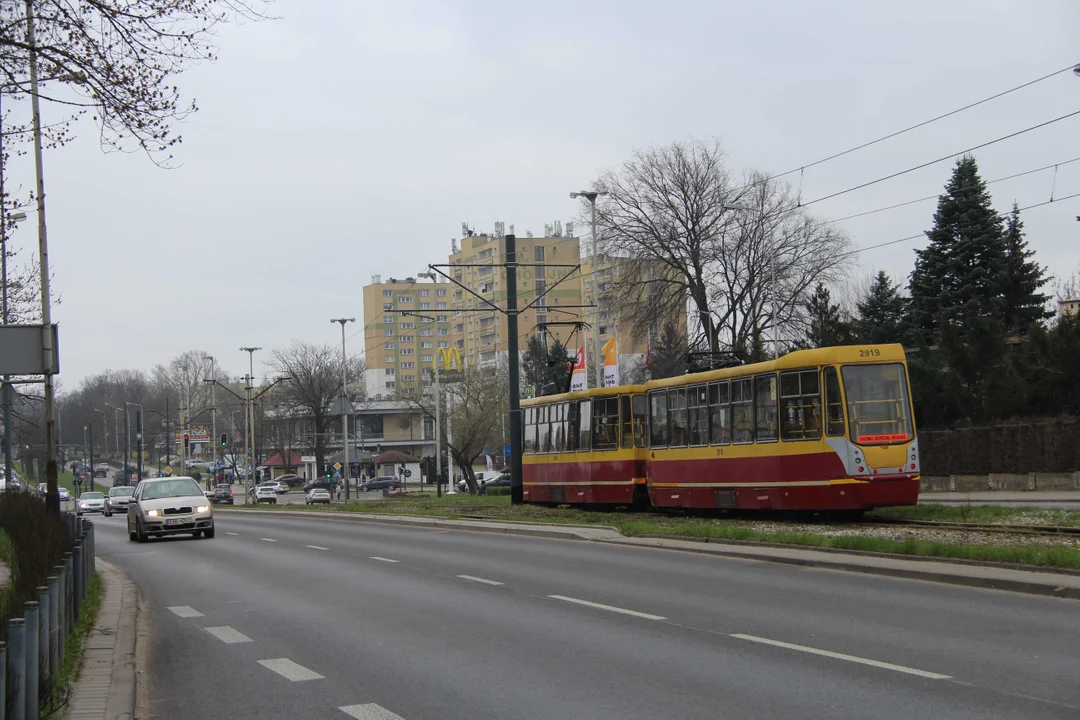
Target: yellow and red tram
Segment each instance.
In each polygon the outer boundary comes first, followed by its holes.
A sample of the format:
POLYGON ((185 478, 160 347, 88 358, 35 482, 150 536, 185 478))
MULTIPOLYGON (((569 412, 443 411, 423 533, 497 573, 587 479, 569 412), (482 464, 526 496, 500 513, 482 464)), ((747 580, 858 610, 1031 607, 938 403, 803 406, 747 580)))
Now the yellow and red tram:
POLYGON ((652 381, 644 385, 603 388, 524 401, 523 495, 526 502, 583 504, 632 504, 662 507, 798 510, 863 510, 875 507, 916 504, 919 486, 919 458, 905 356, 899 344, 824 348, 792 352, 776 360, 652 381))

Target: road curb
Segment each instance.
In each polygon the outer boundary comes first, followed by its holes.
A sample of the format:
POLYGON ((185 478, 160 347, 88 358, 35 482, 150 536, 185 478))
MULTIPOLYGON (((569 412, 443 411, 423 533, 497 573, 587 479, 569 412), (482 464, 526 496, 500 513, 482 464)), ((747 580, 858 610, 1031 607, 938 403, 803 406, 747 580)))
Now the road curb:
POLYGON ((96 557, 96 566, 104 583, 101 603, 91 634, 87 637, 78 679, 73 685, 65 717, 71 720, 130 720, 134 718, 136 694, 136 651, 138 590, 131 578, 118 567, 96 557))
POLYGON ((324 513, 318 512, 245 510, 234 513, 347 522, 362 522, 410 527, 450 529, 593 542, 700 554, 877 575, 1080 600, 1080 578, 1026 567, 952 562, 949 558, 860 553, 834 548, 827 549, 767 543, 734 544, 686 538, 629 537, 608 526, 598 526, 594 532, 551 527, 535 528, 516 526, 480 525, 481 521, 451 520, 418 516, 383 516, 355 513, 324 513), (956 567, 952 570, 925 567, 932 563, 956 567), (1025 576, 1039 576, 1042 581, 1025 576), (1010 574, 1022 577, 1004 577, 1010 574))

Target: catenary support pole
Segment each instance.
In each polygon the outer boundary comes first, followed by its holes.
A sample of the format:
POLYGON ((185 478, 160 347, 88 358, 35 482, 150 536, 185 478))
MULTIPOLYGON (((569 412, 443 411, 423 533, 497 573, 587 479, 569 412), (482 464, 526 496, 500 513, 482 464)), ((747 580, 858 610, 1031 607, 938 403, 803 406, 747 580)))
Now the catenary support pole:
POLYGON ((518 347, 519 343, 517 297, 518 290, 517 275, 516 235, 510 234, 505 237, 507 290, 506 301, 508 339, 509 397, 511 461, 511 504, 523 503, 522 464, 522 431, 520 401, 519 358, 518 347))

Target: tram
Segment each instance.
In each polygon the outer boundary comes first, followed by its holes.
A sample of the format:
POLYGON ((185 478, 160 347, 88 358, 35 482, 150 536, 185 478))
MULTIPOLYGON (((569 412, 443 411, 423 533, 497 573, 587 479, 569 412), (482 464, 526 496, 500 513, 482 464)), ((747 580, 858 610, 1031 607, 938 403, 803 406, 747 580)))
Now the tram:
POLYGON ((860 511, 878 507, 916 504, 919 490, 919 456, 905 355, 900 345, 864 345, 796 351, 770 361, 652 381, 643 385, 611 387, 523 400, 523 500, 534 503, 755 510, 860 511))

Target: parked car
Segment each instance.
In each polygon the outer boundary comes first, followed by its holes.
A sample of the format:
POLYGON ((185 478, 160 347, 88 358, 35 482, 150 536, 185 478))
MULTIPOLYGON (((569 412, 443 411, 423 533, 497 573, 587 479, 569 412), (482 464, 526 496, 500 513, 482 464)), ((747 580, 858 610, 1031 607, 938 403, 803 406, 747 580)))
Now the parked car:
POLYGON ((401 482, 398 478, 391 476, 379 476, 375 478, 361 483, 358 489, 364 492, 383 489, 397 489, 401 487, 401 482))
POLYGON ((319 488, 324 489, 332 493, 336 488, 336 482, 329 480, 320 480, 322 481, 314 482, 304 487, 305 494, 309 493, 312 489, 319 488))
POLYGON ((104 515, 109 518, 115 512, 122 512, 126 514, 136 488, 128 486, 110 488, 105 500, 104 515))
POLYGON ((229 485, 225 484, 221 484, 216 486, 213 493, 212 502, 219 503, 234 504, 234 495, 229 485))
POLYGON ((511 487, 511 478, 509 473, 504 473, 489 481, 482 482, 479 488, 479 494, 484 495, 488 487, 511 487))
POLYGON ((255 496, 256 504, 266 502, 272 504, 277 504, 277 493, 273 487, 265 485, 260 485, 255 488, 255 496))
POLYGON ((85 492, 80 495, 76 504, 76 514, 81 515, 85 513, 96 512, 104 513, 105 507, 105 495, 100 492, 85 492))
POLYGON ((316 504, 325 504, 329 505, 331 501, 331 496, 329 491, 323 488, 314 488, 306 494, 305 503, 309 505, 316 504))
POLYGON ((141 481, 136 489, 128 512, 127 525, 130 541, 146 542, 150 537, 184 533, 191 533, 196 537, 213 538, 215 530, 212 508, 193 478, 185 476, 175 477, 148 478, 141 481))
POLYGON ((305 479, 295 474, 287 474, 277 477, 278 482, 283 482, 290 488, 299 487, 303 485, 305 481, 305 479))

